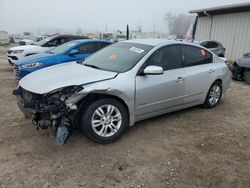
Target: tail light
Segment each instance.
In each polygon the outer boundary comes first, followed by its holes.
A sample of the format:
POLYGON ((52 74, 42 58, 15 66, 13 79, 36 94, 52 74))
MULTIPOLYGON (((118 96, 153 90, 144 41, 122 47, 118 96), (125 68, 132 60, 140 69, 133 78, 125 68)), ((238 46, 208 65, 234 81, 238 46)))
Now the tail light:
POLYGON ((232 72, 233 67, 232 64, 228 63, 230 62, 225 61, 225 63, 230 71, 232 72))

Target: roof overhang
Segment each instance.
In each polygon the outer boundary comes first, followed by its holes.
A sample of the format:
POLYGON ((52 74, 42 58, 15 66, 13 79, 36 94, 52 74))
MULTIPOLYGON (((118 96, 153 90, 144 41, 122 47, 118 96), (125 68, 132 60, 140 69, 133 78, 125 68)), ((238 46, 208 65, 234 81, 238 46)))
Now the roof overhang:
POLYGON ((189 11, 189 13, 194 14, 194 13, 198 14, 199 17, 210 15, 216 15, 225 14, 234 13, 245 12, 250 11, 250 3, 248 2, 249 3, 244 3, 229 5, 222 6, 209 8, 204 9, 200 9, 194 10, 189 11))

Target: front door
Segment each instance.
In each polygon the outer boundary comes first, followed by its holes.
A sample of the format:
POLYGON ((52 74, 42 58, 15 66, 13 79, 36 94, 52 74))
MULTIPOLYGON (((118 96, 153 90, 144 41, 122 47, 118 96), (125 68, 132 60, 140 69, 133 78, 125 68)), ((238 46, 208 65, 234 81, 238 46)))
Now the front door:
POLYGON ((151 65, 160 66, 164 69, 164 73, 161 75, 136 75, 136 92, 135 96, 136 102, 136 116, 141 116, 153 114, 162 111, 169 109, 173 109, 179 106, 183 105, 184 99, 183 100, 185 84, 184 79, 184 69, 182 65, 181 50, 180 45, 170 45, 162 48, 158 50, 148 59, 146 63, 143 67, 151 65))

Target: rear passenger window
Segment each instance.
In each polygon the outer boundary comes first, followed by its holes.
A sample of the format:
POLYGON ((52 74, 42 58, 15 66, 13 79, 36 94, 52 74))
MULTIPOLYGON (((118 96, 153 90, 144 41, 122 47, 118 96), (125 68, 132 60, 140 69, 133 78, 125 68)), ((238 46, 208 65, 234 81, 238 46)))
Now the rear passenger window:
POLYGON ((183 45, 183 50, 184 58, 186 66, 190 66, 201 65, 211 63, 213 62, 213 57, 211 53, 204 49, 192 46, 183 45))
POLYGON ((165 70, 169 70, 179 68, 183 67, 182 66, 181 57, 180 46, 178 45, 172 45, 174 46, 170 46, 164 47, 160 49, 151 56, 148 61, 148 65, 151 65, 160 66, 165 70))

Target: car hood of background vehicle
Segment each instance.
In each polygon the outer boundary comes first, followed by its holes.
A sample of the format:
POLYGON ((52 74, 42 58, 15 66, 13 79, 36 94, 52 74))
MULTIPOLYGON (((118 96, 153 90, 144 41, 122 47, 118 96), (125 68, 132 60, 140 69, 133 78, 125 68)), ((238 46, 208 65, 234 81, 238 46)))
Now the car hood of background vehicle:
POLYGON ((19 46, 10 48, 10 50, 18 50, 33 51, 40 51, 38 52, 42 51, 45 51, 51 49, 51 48, 44 47, 33 45, 22 45, 24 46, 19 46))
POLYGON ((52 57, 55 62, 56 60, 56 58, 57 54, 47 53, 40 53, 38 54, 37 54, 25 57, 17 61, 16 65, 18 65, 18 66, 27 64, 35 62, 46 62, 46 60, 53 60, 51 59, 52 57))
POLYGON ((24 89, 37 94, 45 94, 60 88, 63 88, 68 86, 81 85, 101 81, 114 78, 118 73, 101 70, 96 69, 82 65, 78 64, 75 62, 70 62, 72 63, 62 64, 50 67, 34 72, 26 76, 20 80, 19 85, 24 89))
POLYGON ((250 57, 245 57, 241 58, 236 61, 237 65, 239 65, 241 67, 250 68, 250 57))

